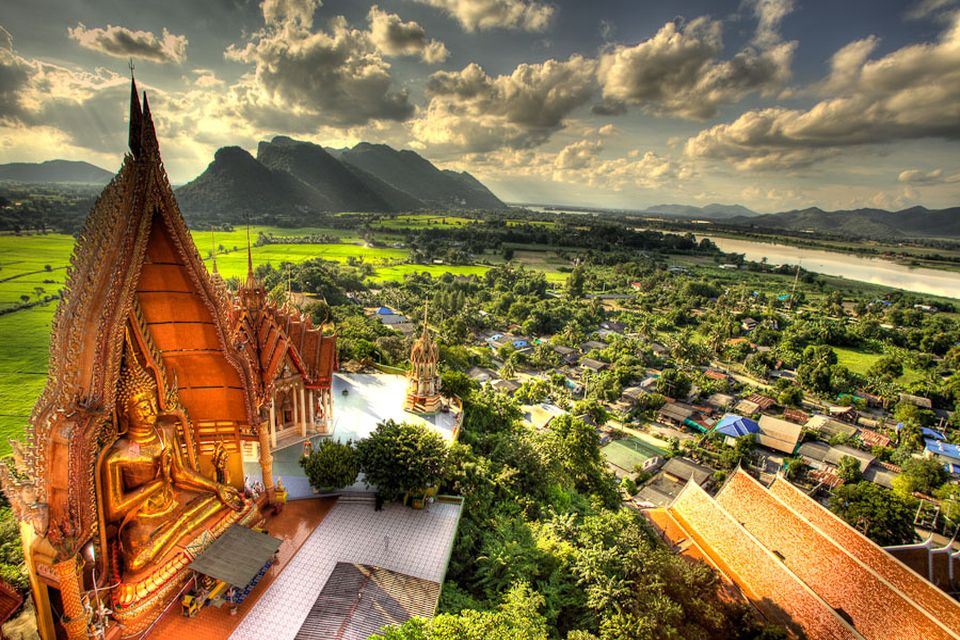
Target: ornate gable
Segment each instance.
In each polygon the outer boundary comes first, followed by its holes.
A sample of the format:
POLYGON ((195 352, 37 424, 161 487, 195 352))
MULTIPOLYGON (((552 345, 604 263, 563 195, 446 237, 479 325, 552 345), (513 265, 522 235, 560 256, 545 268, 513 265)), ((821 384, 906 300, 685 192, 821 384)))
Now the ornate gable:
POLYGON ((102 192, 77 239, 61 301, 52 325, 48 382, 31 415, 25 447, 17 447, 19 478, 5 473, 4 486, 20 516, 31 521, 40 536, 46 535, 62 555, 69 555, 96 531, 94 468, 104 440, 104 425, 112 419, 125 330, 135 324, 152 337, 160 362, 154 363, 158 377, 170 378, 178 385, 184 409, 194 423, 225 418, 247 429, 260 423, 254 373, 232 344, 222 296, 209 277, 181 215, 162 162, 146 95, 141 112, 135 84, 131 85, 130 151, 117 175, 102 192))

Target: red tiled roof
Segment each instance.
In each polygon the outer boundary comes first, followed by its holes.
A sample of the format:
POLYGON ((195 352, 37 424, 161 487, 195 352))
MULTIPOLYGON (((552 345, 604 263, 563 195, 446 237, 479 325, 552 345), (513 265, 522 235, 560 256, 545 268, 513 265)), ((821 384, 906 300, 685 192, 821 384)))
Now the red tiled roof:
POLYGON ((784 419, 800 424, 805 424, 810 420, 810 415, 807 413, 798 409, 789 408, 784 411, 784 419))
POLYGON ((793 574, 770 550, 766 548, 715 501, 694 483, 688 483, 671 506, 665 510, 677 525, 674 531, 660 529, 675 542, 682 545, 696 544, 700 552, 707 556, 716 567, 742 589, 747 596, 767 619, 793 629, 795 635, 827 640, 859 638, 858 634, 821 598, 793 574))
MULTIPOLYGON (((716 496, 716 501, 766 548, 774 551, 788 569, 818 594, 833 608, 844 613, 856 630, 869 640, 922 640, 947 639, 960 637, 934 615, 913 599, 914 590, 906 581, 907 592, 894 585, 873 565, 884 561, 869 552, 870 544, 864 537, 851 530, 844 530, 845 542, 835 540, 805 517, 791 504, 812 500, 780 486, 776 495, 744 472, 738 470, 716 496), (850 546, 859 550, 868 562, 855 555, 850 546), (791 505, 780 499, 778 495, 790 495, 791 505)), ((811 506, 800 507, 818 523, 824 520, 824 516, 811 506)), ((960 604, 954 603, 951 609, 960 616, 960 604)))
POLYGON ((764 411, 776 405, 776 401, 766 396, 759 394, 752 394, 745 399, 756 404, 764 411))
POLYGON ((956 634, 960 636, 960 605, 945 593, 917 574, 890 554, 854 529, 841 519, 815 501, 810 499, 786 480, 778 478, 770 488, 770 492, 798 513, 851 554, 869 566, 895 588, 908 595, 915 602, 933 614, 956 634))
POLYGON ((889 446, 891 443, 891 438, 872 430, 864 428, 859 428, 859 435, 862 441, 868 446, 889 446))

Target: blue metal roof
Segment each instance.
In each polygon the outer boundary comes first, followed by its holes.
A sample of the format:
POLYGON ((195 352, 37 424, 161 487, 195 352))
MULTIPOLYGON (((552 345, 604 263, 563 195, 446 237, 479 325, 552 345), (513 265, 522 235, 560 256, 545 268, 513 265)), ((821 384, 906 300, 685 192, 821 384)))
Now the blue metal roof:
POLYGON ((388 307, 382 306, 376 310, 376 315, 395 315, 394 311, 388 307))
POLYGON ((944 433, 924 426, 921 430, 923 435, 937 440, 946 441, 947 439, 944 433))
POLYGON ((958 460, 960 462, 960 446, 929 438, 925 438, 925 446, 926 450, 937 455, 958 460))
POLYGON ((761 431, 758 423, 751 419, 743 417, 739 415, 730 413, 723 416, 723 418, 715 425, 714 430, 728 436, 736 438, 750 434, 757 434, 761 431))

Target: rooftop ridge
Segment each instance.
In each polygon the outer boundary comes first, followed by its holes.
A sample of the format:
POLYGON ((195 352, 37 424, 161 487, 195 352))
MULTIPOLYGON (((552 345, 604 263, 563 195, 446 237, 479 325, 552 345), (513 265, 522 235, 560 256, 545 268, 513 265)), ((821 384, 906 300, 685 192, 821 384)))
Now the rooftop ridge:
POLYGON ((953 638, 960 638, 958 634, 949 627, 945 625, 900 588, 894 585, 884 576, 879 573, 871 566, 853 554, 809 520, 766 488, 757 480, 739 468, 731 477, 730 481, 717 493, 716 499, 719 503, 723 491, 733 492, 736 488, 731 488, 738 478, 744 477, 751 483, 761 490, 762 494, 767 496, 809 527, 814 533, 854 562, 897 595, 907 604, 938 626, 953 638))
MULTIPOLYGON (((865 640, 863 635, 844 618, 805 582, 796 575, 780 558, 764 545, 720 504, 710 496, 705 490, 690 479, 671 504, 667 507, 667 511, 679 522, 688 533, 696 531, 682 514, 676 511, 676 504, 689 492, 695 493, 706 498, 717 511, 732 524, 735 528, 760 549, 763 554, 787 574, 792 581, 819 604, 856 639, 865 640)), ((718 553, 707 546, 700 545, 704 552, 713 559, 711 553, 718 553)), ((729 567, 729 563, 724 560, 723 564, 729 567)), ((752 587, 750 591, 757 592, 752 587)), ((742 581, 746 583, 745 579, 741 577, 742 581)))
MULTIPOLYGON (((951 614, 953 628, 960 628, 960 604, 955 600, 917 573, 895 556, 851 526, 835 514, 807 496, 779 474, 773 484, 770 492, 774 494, 785 490, 805 499, 805 504, 810 504, 813 509, 819 513, 829 516, 829 520, 834 523, 840 525, 841 529, 856 536, 860 540, 866 543, 867 548, 874 554, 879 554, 885 562, 891 562, 900 570, 906 572, 902 577, 912 581, 916 587, 924 591, 924 595, 937 601, 938 615, 951 614)), ((929 549, 932 541, 932 536, 926 541, 914 545, 923 546, 929 549)), ((848 552, 850 548, 844 547, 848 552)))

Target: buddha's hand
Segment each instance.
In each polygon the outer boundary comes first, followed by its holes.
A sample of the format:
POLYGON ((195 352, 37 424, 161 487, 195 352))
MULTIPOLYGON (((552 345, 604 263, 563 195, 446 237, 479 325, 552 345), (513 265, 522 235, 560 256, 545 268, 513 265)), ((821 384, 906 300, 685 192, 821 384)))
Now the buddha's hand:
POLYGON ((233 510, 238 511, 242 509, 244 505, 244 501, 242 496, 237 489, 229 485, 220 485, 217 491, 217 495, 221 501, 233 510))
POLYGON ((165 448, 161 454, 160 463, 158 473, 158 479, 169 482, 172 478, 173 455, 171 450, 165 448))

